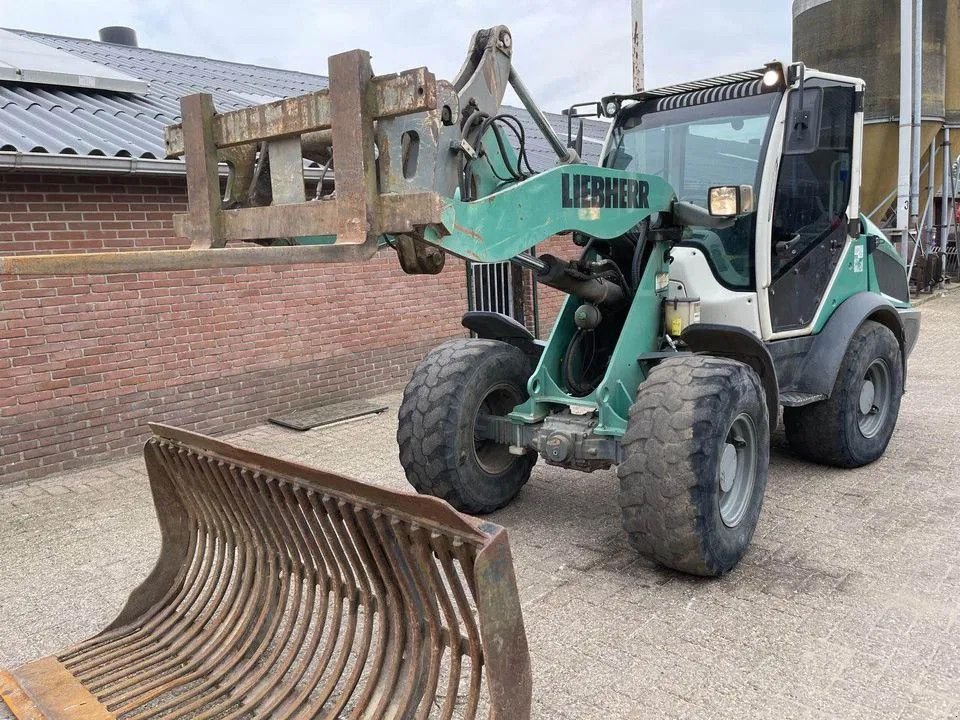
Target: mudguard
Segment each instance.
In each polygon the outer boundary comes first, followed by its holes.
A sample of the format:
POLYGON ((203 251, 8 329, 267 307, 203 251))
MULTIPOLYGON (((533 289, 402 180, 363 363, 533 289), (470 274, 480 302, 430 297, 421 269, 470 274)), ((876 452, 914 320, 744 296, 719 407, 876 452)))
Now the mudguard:
POLYGON ((824 327, 814 338, 795 376, 793 391, 828 397, 832 394, 834 385, 851 338, 867 319, 877 321, 889 328, 895 335, 900 345, 905 379, 907 357, 912 348, 919 330, 919 312, 909 308, 899 309, 877 293, 861 292, 850 297, 837 308, 824 327), (910 333, 905 328, 905 321, 910 327, 910 333))
POLYGON ((721 324, 696 323, 687 327, 681 335, 681 340, 694 352, 738 360, 750 366, 758 375, 764 387, 772 432, 778 424, 779 399, 779 390, 777 376, 773 360, 767 348, 761 340, 745 329, 721 324))
POLYGON ((480 338, 484 339, 497 340, 513 345, 529 356, 534 367, 538 362, 546 345, 543 341, 538 341, 526 327, 514 319, 500 313, 485 311, 469 311, 462 317, 462 325, 473 332, 480 338))

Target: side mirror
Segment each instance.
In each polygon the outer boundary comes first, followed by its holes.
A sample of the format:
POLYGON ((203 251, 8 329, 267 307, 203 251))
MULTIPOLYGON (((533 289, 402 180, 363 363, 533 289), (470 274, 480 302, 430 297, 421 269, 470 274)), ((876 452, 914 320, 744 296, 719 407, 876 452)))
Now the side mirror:
POLYGON ((711 216, 731 218, 753 212, 755 207, 753 186, 747 185, 739 185, 737 186, 717 186, 709 188, 708 197, 708 210, 711 216))
POLYGON ((573 149, 577 152, 578 156, 582 157, 583 137, 583 122, 582 117, 586 116, 601 117, 601 103, 593 102, 587 103, 577 103, 562 111, 562 115, 566 116, 567 120, 567 147, 573 149), (575 137, 573 133, 573 119, 579 118, 579 127, 575 137), (579 112, 579 108, 585 107, 591 108, 593 112, 579 112))
POLYGON ((579 157, 582 157, 583 153, 583 133, 584 129, 583 120, 580 120, 577 135, 572 141, 568 141, 568 146, 574 149, 579 157))
POLYGON ((785 155, 810 153, 817 149, 819 144, 823 97, 823 89, 818 87, 791 91, 789 100, 787 125, 783 151, 785 155))

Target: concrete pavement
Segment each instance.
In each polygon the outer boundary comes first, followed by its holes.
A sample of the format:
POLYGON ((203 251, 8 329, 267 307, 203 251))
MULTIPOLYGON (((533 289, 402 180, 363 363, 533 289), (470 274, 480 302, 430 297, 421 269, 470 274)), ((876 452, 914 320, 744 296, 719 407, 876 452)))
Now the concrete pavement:
MULTIPOLYGON (((849 472, 814 466, 791 456, 781 433, 776 437, 765 504, 751 552, 734 572, 718 580, 693 579, 655 567, 632 554, 620 529, 614 472, 586 474, 539 465, 517 502, 491 519, 509 528, 532 653, 536 718, 960 718, 960 436, 956 408, 960 386, 960 293, 924 303, 922 335, 911 364, 898 427, 885 458, 871 466, 849 472)), ((129 592, 150 569, 158 551, 159 536, 141 462, 121 462, 0 489, 0 666, 15 665, 93 634, 113 618, 129 592)), ((389 395, 387 414, 301 434, 266 424, 230 437, 234 442, 391 487, 406 488, 394 440, 397 395, 389 395)))

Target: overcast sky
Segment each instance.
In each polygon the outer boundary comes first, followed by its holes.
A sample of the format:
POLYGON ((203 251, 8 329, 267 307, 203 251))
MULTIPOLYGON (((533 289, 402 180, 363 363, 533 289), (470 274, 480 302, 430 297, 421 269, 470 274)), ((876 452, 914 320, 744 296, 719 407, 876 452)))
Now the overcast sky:
MULTIPOLYGON (((555 0, 548 2, 513 0, 400 0, 234 0, 229 3, 179 0, 0 0, 1 26, 78 37, 96 38, 98 28, 109 24, 134 26, 143 47, 326 75, 326 59, 330 54, 359 47, 372 52, 374 71, 382 74, 425 64, 441 78, 452 79, 463 60, 472 31, 498 24, 509 25, 514 37, 514 65, 541 107, 555 112, 575 102, 593 100, 606 93, 628 91, 631 83, 630 0, 555 0)), ((757 67, 772 59, 790 59, 790 0, 646 0, 645 8, 647 87, 651 87, 757 67)))

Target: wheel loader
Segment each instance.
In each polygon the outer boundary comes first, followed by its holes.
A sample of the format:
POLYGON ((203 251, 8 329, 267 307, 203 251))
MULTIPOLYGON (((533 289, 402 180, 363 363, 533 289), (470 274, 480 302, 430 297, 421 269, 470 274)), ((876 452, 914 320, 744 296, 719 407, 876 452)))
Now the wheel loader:
MULTIPOLYGON (((568 294, 546 342, 536 338, 520 323, 496 313, 468 312, 462 320, 471 337, 447 342, 426 355, 404 390, 397 431, 400 459, 411 486, 468 514, 481 515, 504 507, 519 494, 537 461, 585 472, 616 467, 624 531, 639 553, 666 567, 710 577, 730 571, 745 554, 757 524, 768 475, 771 433, 782 419, 793 451, 815 462, 847 468, 869 464, 883 455, 895 427, 910 353, 919 333, 919 313, 910 306, 904 262, 882 232, 859 211, 864 82, 777 61, 749 71, 652 90, 606 96, 586 107, 610 123, 597 166, 580 161, 582 135, 559 138, 512 67, 513 43, 509 29, 500 25, 474 34, 466 62, 453 82, 438 80, 425 68, 374 77, 368 53, 356 50, 329 58, 330 89, 265 105, 217 114, 209 94, 183 98, 182 123, 166 130, 168 156, 185 158, 190 211, 176 220, 179 234, 193 241, 185 250, 0 257, 2 273, 123 272, 314 262, 361 262, 380 250, 395 253, 406 273, 438 273, 449 255, 478 263, 509 261, 532 271, 535 281, 568 294), (555 166, 537 174, 527 161, 523 124, 499 108, 510 85, 558 157, 555 166), (305 160, 332 172, 335 188, 306 193, 305 160), (570 241, 565 258, 534 254, 537 245, 560 234, 570 241), (218 165, 231 168, 226 190, 220 186, 218 165)), ((178 478, 197 471, 196 464, 180 463, 178 478)), ((390 561, 380 557, 374 576, 389 572, 390 561)))

